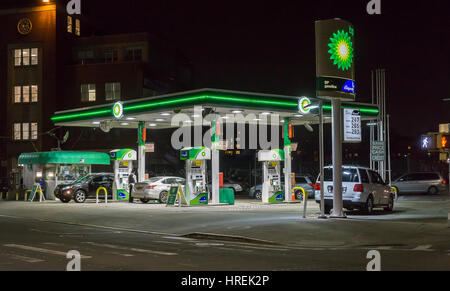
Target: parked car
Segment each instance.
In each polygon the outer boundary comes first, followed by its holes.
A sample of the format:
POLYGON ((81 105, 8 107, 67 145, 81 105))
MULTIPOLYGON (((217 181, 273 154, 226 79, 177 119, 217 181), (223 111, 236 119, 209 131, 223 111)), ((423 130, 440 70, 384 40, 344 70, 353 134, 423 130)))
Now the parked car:
MULTIPOLYGON (((395 195, 392 189, 386 184, 378 173, 367 168, 351 166, 343 166, 342 174, 343 206, 348 210, 352 210, 356 209, 363 210, 370 214, 373 213, 374 208, 382 208, 386 211, 392 211, 394 207, 394 201, 395 195)), ((333 169, 331 165, 324 168, 324 199, 325 203, 324 208, 326 214, 329 214, 332 208, 334 195, 333 190, 333 169)), ((315 199, 319 205, 321 201, 320 188, 320 182, 318 176, 315 188, 315 199)))
POLYGON ((168 176, 161 176, 159 177, 153 177, 149 179, 139 183, 135 183, 132 191, 130 195, 130 202, 133 202, 135 198, 139 200, 144 203, 147 203, 151 200, 159 200, 161 204, 167 202, 168 193, 172 184, 181 184, 184 190, 185 184, 185 180, 184 178, 168 176))
POLYGON ((88 197, 96 197, 96 192, 99 187, 103 187, 107 189, 108 195, 108 199, 112 199, 112 188, 114 181, 114 174, 110 173, 92 173, 81 178, 71 183, 61 184, 56 187, 54 191, 55 197, 57 197, 61 202, 66 203, 73 199, 77 203, 84 203, 88 197))
POLYGON ((392 186, 396 189, 397 193, 403 192, 412 193, 427 193, 431 195, 434 195, 446 190, 448 182, 438 173, 432 172, 418 172, 416 173, 411 173, 405 174, 400 177, 393 182, 392 186))
MULTIPOLYGON (((305 176, 296 176, 296 184, 292 186, 294 187, 301 187, 307 192, 308 198, 314 198, 314 192, 315 182, 314 184, 312 178, 307 175, 303 175, 305 176)), ((249 195, 250 197, 259 200, 263 199, 262 198, 262 184, 260 184, 250 188, 249 195)), ((300 200, 303 199, 303 195, 302 191, 298 189, 298 190, 295 191, 295 195, 296 199, 300 200)), ((282 188, 283 190, 284 188, 284 183, 281 184, 282 188)), ((284 181, 284 179, 281 180, 284 181)))

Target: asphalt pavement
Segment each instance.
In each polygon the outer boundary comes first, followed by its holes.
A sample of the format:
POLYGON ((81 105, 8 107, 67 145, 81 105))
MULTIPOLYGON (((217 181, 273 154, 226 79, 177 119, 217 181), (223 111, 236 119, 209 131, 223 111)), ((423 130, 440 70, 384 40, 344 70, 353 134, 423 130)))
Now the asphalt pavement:
POLYGON ((448 193, 434 196, 414 195, 399 197, 393 213, 386 213, 381 210, 370 216, 357 212, 348 212, 346 219, 318 219, 319 208, 313 200, 308 200, 307 219, 302 218, 303 204, 283 204, 265 205, 253 200, 239 199, 234 206, 170 207, 162 205, 119 203, 97 204, 92 200, 84 204, 51 202, 0 201, 0 270, 65 270, 69 260, 66 256, 68 251, 75 250, 81 254, 81 270, 173 270, 193 271, 206 270, 254 270, 258 271, 287 270, 365 270, 368 262, 367 253, 371 250, 378 250, 381 255, 382 270, 450 270, 450 231, 448 217, 450 210, 450 201, 448 193))

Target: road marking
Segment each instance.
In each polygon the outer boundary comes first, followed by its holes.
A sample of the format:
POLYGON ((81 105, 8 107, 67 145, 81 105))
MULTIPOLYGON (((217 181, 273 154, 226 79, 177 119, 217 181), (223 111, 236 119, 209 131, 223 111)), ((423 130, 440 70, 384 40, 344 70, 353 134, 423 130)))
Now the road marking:
POLYGON ((23 256, 12 254, 8 254, 8 256, 14 259, 15 259, 29 263, 33 263, 44 262, 44 260, 23 256))
MULTIPOLYGON (((47 249, 34 247, 22 245, 12 244, 4 244, 3 246, 7 247, 20 249, 25 250, 38 252, 55 255, 58 255, 66 257, 67 253, 68 252, 63 252, 47 249)), ((82 254, 81 258, 84 259, 89 259, 93 257, 87 256, 83 256, 82 254)))
POLYGON ((224 244, 222 243, 196 243, 197 246, 224 246, 224 244))
POLYGON ((182 243, 177 242, 165 241, 154 241, 157 243, 170 244, 179 245, 182 243))
POLYGON ((415 251, 434 251, 433 249, 429 249, 433 246, 431 245, 421 245, 417 247, 411 250, 415 251))
POLYGON ((160 251, 156 251, 152 250, 135 248, 131 248, 123 246, 107 244, 102 244, 91 242, 83 242, 83 243, 92 245, 94 246, 103 247, 115 249, 132 251, 137 252, 152 254, 161 255, 165 255, 170 256, 179 255, 176 253, 166 252, 160 251))
POLYGON ((6 215, 0 215, 0 217, 9 218, 20 219, 21 217, 12 216, 6 215))

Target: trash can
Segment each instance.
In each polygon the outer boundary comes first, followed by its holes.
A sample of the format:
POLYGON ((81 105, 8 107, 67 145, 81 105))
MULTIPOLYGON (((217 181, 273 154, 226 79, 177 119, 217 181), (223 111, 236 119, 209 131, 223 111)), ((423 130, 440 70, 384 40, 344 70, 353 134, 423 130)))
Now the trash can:
POLYGON ((225 203, 230 205, 234 205, 235 204, 234 189, 232 188, 220 188, 219 193, 219 202, 221 203, 225 203))

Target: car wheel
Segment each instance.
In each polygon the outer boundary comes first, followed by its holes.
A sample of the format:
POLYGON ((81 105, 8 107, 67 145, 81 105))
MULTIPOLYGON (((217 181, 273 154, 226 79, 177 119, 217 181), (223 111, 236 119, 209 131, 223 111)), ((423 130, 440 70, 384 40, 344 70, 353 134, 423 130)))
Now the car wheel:
POLYGON ((394 196, 392 195, 390 195, 389 202, 388 201, 388 206, 383 209, 388 212, 392 212, 394 207, 394 196))
POLYGON ((438 189, 435 187, 433 186, 428 189, 428 194, 430 195, 434 195, 438 194, 438 189))
POLYGON ((86 200, 86 193, 82 190, 77 190, 75 193, 74 197, 74 201, 77 203, 84 203, 86 200))
POLYGON ((259 191, 255 191, 254 198, 258 200, 262 200, 262 195, 261 191, 257 190, 259 191))
POLYGON ((168 192, 166 191, 162 191, 159 195, 159 199, 160 203, 165 204, 167 203, 168 196, 168 192))
POLYGON ((367 214, 371 214, 373 213, 374 205, 373 197, 371 196, 370 195, 366 202, 365 207, 365 209, 364 209, 367 214))
POLYGON ((150 200, 149 199, 141 198, 140 201, 145 204, 149 202, 150 200))

